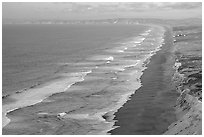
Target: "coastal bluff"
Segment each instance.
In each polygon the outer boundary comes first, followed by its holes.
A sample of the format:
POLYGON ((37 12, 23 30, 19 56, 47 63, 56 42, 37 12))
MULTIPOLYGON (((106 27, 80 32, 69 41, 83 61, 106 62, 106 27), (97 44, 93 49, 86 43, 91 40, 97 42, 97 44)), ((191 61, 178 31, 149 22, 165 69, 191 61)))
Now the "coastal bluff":
POLYGON ((164 134, 167 135, 202 135, 202 51, 202 26, 180 26, 178 27, 173 27, 174 46, 175 62, 175 67, 174 65, 175 72, 172 80, 178 93, 181 93, 176 103, 175 107, 176 111, 177 121, 171 124, 168 129, 164 134))

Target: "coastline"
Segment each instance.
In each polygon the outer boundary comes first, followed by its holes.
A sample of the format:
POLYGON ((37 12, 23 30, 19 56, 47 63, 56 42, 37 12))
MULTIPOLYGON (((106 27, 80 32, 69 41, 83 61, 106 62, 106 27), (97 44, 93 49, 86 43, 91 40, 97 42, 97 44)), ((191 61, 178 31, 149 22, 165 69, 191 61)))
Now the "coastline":
MULTIPOLYGON (((19 120, 19 117, 14 115, 15 116, 11 115, 19 112, 22 112, 23 109, 31 108, 39 105, 44 104, 55 101, 56 100, 49 99, 51 98, 59 95, 61 96, 60 92, 63 94, 70 94, 65 90, 68 89, 67 84, 72 85, 74 82, 74 85, 79 85, 76 83, 80 83, 80 81, 84 81, 85 76, 79 77, 81 76, 75 76, 76 80, 74 79, 72 80, 70 84, 67 83, 67 81, 66 77, 61 81, 54 81, 54 82, 43 85, 38 86, 28 90, 28 91, 17 94, 12 95, 12 99, 13 98, 17 99, 17 103, 16 101, 15 104, 10 103, 3 106, 5 110, 9 112, 9 116, 14 122, 19 120), (49 93, 42 91, 47 91, 48 89, 49 93), (38 97, 36 96, 41 95, 38 97), (34 98, 35 100, 31 99, 34 98)), ((98 119, 100 123, 100 121, 107 123, 102 117, 105 114, 111 110, 107 109, 106 109, 101 112, 88 116, 88 119, 98 119)), ((115 67, 111 68, 116 71, 122 71, 126 70, 124 68, 134 67, 139 64, 138 61, 131 61, 130 59, 130 62, 126 62, 127 65, 122 66, 118 66, 119 68, 113 68, 115 67)), ((115 100, 119 99, 120 103, 112 109, 117 110, 119 106, 120 107, 121 103, 125 102, 131 93, 129 93, 122 95, 122 96, 118 94, 118 97, 113 100, 115 100)), ((100 58, 94 57, 94 60, 101 60, 106 62, 110 62, 105 64, 109 64, 115 58, 108 56, 109 57, 101 56, 97 56, 100 58)), ((58 115, 63 116, 61 117, 65 118, 70 116, 66 116, 66 112, 64 115, 64 112, 59 112, 61 113, 55 114, 54 113, 54 117, 58 118, 58 115)), ((126 89, 128 89, 132 91, 131 88, 136 88, 141 85, 140 84, 139 82, 139 85, 133 85, 129 84, 130 88, 126 87, 126 89)), ((53 114, 42 113, 41 112, 36 116, 42 117, 39 115, 53 115, 53 114)), ((85 79, 91 82, 94 77, 90 76, 87 78, 85 79)), ((141 40, 137 38, 133 41, 138 41, 142 42, 144 39, 141 40)), ((81 114, 78 116, 86 117, 86 114, 81 114)), ((4 126, 9 123, 9 119, 7 119, 7 122, 5 122, 4 126)), ((135 75, 133 79, 131 76, 130 79, 131 81, 135 79, 135 75)), ((142 73, 140 74, 138 71, 138 78, 139 78, 142 73)), ((112 86, 115 87, 111 90, 115 89, 116 91, 117 87, 112 86)), ((99 68, 98 67, 94 67, 94 70, 99 68)), ((104 69, 102 66, 102 70, 106 70, 105 66, 104 69)), ((75 118, 78 114, 75 116, 71 117, 75 119, 75 118)), ((83 100, 83 93, 81 99, 83 100)), ((123 49, 127 51, 127 48, 123 49)), ((92 98, 92 94, 87 96, 91 96, 92 98)), ((75 90, 77 89, 73 89, 70 91, 75 90)), ((93 94, 94 95, 98 93, 94 93, 93 94)), ((132 72, 130 71, 132 75, 133 71, 132 72)), ((142 33, 142 35, 140 37, 144 35, 142 33)), ((68 82, 70 82, 69 78, 68 82)), ((3 114, 4 116, 4 112, 3 110, 3 114)), ((5 112, 6 116, 7 112, 5 112)), ((64 123, 59 122, 62 124, 64 123)), ((89 59, 92 60, 92 58, 89 59)), ((102 134, 104 134, 103 131, 102 134)), ((22 119, 21 117, 20 120, 22 119)))
MULTIPOLYGON (((138 106, 139 101, 135 103, 137 99, 141 100, 138 93, 143 91, 144 94, 145 90, 140 90, 145 87, 142 87, 138 90, 136 92, 131 98, 116 114, 116 120, 119 120, 116 123, 117 128, 109 132, 118 135, 125 134, 123 135, 134 134, 153 134, 176 135, 202 135, 202 66, 202 56, 201 52, 199 52, 202 48, 202 31, 199 25, 192 26, 184 24, 180 25, 176 24, 175 26, 171 25, 169 27, 171 34, 168 38, 172 38, 171 43, 171 48, 169 49, 170 59, 169 57, 166 65, 161 63, 164 70, 168 70, 165 73, 165 77, 169 77, 168 81, 171 86, 172 92, 168 92, 170 97, 174 93, 173 102, 169 102, 168 108, 172 110, 169 111, 173 117, 168 119, 163 118, 168 124, 159 128, 160 123, 159 122, 162 118, 158 120, 159 114, 154 117, 159 121, 151 122, 147 122, 144 120, 152 120, 150 119, 157 109, 155 110, 155 106, 149 108, 149 112, 142 108, 143 107, 149 106, 144 104, 153 103, 150 101, 145 101, 138 106), (159 132, 155 130, 163 128, 163 130, 159 132), (142 120, 142 114, 145 118, 142 120), (139 123, 138 126, 134 123, 139 123), (141 112, 140 114, 140 109, 143 109, 141 112), (138 115, 141 117, 137 119, 138 115)), ((159 52, 154 56, 153 56, 147 69, 142 77, 142 82, 143 86, 145 86, 145 80, 144 76, 148 74, 147 70, 151 69, 151 64, 154 60, 155 56, 158 56, 159 52)), ((146 96, 146 99, 151 100, 153 96, 146 96)), ((170 101, 167 96, 166 100, 164 99, 162 103, 167 103, 164 101, 170 101)), ((151 73, 149 77, 151 80, 151 73)), ((159 100, 157 98, 153 100, 159 100)))
MULTIPOLYGON (((14 122, 10 125, 9 123, 9 128, 3 132, 5 134, 24 134, 24 131, 15 132, 9 131, 16 122, 22 126, 26 126, 21 123, 18 123, 19 120, 22 120, 26 122, 27 118, 34 114, 36 115, 34 119, 38 118, 43 120, 43 123, 45 123, 43 119, 51 120, 51 122, 55 122, 52 124, 58 126, 54 128, 58 131, 43 131, 47 134, 67 134, 65 133, 71 134, 71 131, 62 131, 65 129, 58 129, 62 125, 64 125, 64 122, 68 124, 63 128, 65 128, 73 121, 79 121, 88 126, 85 128, 89 128, 88 123, 92 124, 94 119, 95 126, 97 124, 96 131, 92 131, 81 129, 85 131, 79 131, 74 134, 104 134, 108 131, 116 127, 113 127, 114 119, 113 121, 114 116, 113 113, 119 109, 128 99, 129 101, 129 96, 135 92, 134 90, 142 86, 138 80, 143 73, 143 69, 147 69, 146 68, 145 64, 148 63, 150 57, 160 50, 161 46, 159 41, 163 41, 159 33, 156 38, 159 42, 156 42, 155 48, 153 45, 152 50, 154 51, 145 51, 148 53, 143 60, 138 63, 138 61, 129 60, 125 59, 126 61, 125 65, 114 67, 116 66, 108 67, 121 73, 119 77, 114 80, 110 74, 112 80, 120 82, 124 81, 123 75, 127 75, 122 71, 126 70, 123 68, 129 68, 126 73, 128 72, 128 81, 132 81, 118 87, 113 85, 108 88, 111 91, 116 91, 119 93, 113 93, 117 95, 115 98, 109 98, 118 104, 116 105, 112 104, 108 107, 96 112, 89 112, 89 106, 83 106, 87 103, 94 106, 101 101, 99 97, 104 94, 103 88, 101 91, 97 92, 98 88, 96 91, 90 91, 84 95, 79 92, 84 84, 82 83, 92 82, 95 78, 96 75, 102 76, 103 73, 99 72, 105 70, 108 68, 107 66, 103 67, 95 67, 94 71, 89 75, 85 78, 85 82, 79 82, 74 84, 73 88, 70 88, 71 92, 63 92, 55 94, 52 94, 49 98, 44 101, 37 104, 18 109, 10 113, 9 112, 9 116, 14 122), (48 113, 49 109, 47 111, 46 105, 55 101, 60 103, 62 102, 56 98, 63 98, 69 97, 66 100, 69 98, 78 99, 82 101, 78 105, 76 101, 76 108, 72 109, 73 106, 67 110, 62 112, 60 108, 53 113, 48 113), (21 118, 22 113, 24 110, 27 113, 25 118, 21 118), (97 101, 94 105, 94 101, 91 101, 92 97, 94 99, 99 98, 98 103, 97 101), (37 109, 37 115, 36 113, 32 108, 37 109), (88 109, 83 110, 83 107, 88 107, 88 109), (135 73, 135 65, 138 70, 135 73), (73 91, 78 91, 75 93, 71 91, 73 91), (104 126, 100 125, 102 122, 104 126), (86 100, 89 102, 83 102, 86 100), (134 80, 137 76, 136 81, 134 80), (44 111, 40 109, 45 109, 44 111), (143 63, 145 59, 145 63, 143 63), (139 69, 141 66, 141 70, 139 69), (127 92, 123 93, 127 90, 127 92), (134 75, 137 74, 138 76, 134 75), (79 87, 76 86, 79 85, 79 87), (86 123, 83 122, 86 121, 86 123)), ((105 56, 98 55, 99 59, 104 58, 108 66, 112 61, 113 61, 115 57, 105 56)), ((133 39, 134 44, 139 44, 138 39, 141 43, 144 39, 141 39, 141 36, 146 36, 148 32, 144 32, 146 33, 140 35, 139 38, 133 39)), ((130 46, 123 49, 125 50, 134 48, 135 46, 130 45, 130 46)), ((89 59, 94 60, 98 60, 97 56, 89 59)), ((131 56, 132 52, 125 51, 131 56)), ((123 55, 119 55, 119 59, 122 58, 123 55)), ((148 39, 146 44, 151 41, 151 38, 150 41, 148 39)), ((116 64, 122 62, 119 60, 116 64)), ((105 96, 111 96, 111 93, 105 96)), ((68 104, 62 104, 67 107, 68 104)), ((41 132, 35 134, 42 134, 41 132)), ((36 127, 39 128, 45 128, 43 127, 36 127)), ((72 126, 77 126, 76 124, 72 126)), ((32 131, 30 134, 35 131, 32 131)), ((137 49, 134 50, 137 51, 137 49)))
MULTIPOLYGON (((73 73, 73 76, 69 76, 72 78, 67 77, 66 75, 71 73, 73 72, 62 72, 63 74, 62 75, 58 73, 57 74, 56 78, 54 73, 54 78, 48 81, 45 81, 42 83, 34 85, 24 90, 16 91, 15 93, 11 94, 6 94, 6 95, 2 97, 4 110, 8 111, 8 112, 12 113, 12 111, 23 108, 23 107, 27 107, 31 105, 37 104, 41 102, 45 99, 45 100, 51 96, 53 96, 58 93, 66 91, 70 86, 75 84, 76 83, 84 80, 85 75, 81 74, 85 71, 89 72, 92 69, 97 69, 96 67, 106 64, 108 64, 104 62, 110 62, 114 61, 112 56, 101 55, 103 56, 98 56, 98 59, 94 60, 90 59, 88 59, 85 61, 83 60, 80 65, 80 62, 75 64, 72 63, 68 64, 63 64, 62 62, 62 65, 69 66, 73 65, 77 66, 72 68, 74 68, 74 73, 75 73, 76 70, 76 77, 73 73), (29 99, 34 100, 36 101, 29 101, 29 99), (100 62, 104 61, 103 62, 103 63, 100 62)), ((135 27, 137 31, 143 33, 143 29, 147 29, 147 28, 143 26, 141 30, 140 26, 139 25, 138 29, 135 27)), ((130 65, 134 66, 131 61, 126 64, 130 65)), ((7 112, 3 111, 3 116, 5 116, 7 112)), ((116 71, 120 71, 120 69, 116 67, 116 71)), ((121 71, 122 70, 124 70, 123 66, 121 66, 121 71)), ((121 41, 124 41, 122 40, 127 38, 125 36, 121 41)), ((119 32, 123 30, 122 28, 119 32)), ((5 123, 3 126, 6 125, 5 123)), ((113 44, 115 47, 114 43, 113 44)), ((128 67, 130 66, 125 66, 128 67)))
POLYGON ((120 108, 116 114, 115 120, 117 120, 115 126, 119 127, 113 130, 109 132, 112 134, 121 135, 121 134, 125 135, 134 134, 161 134, 165 132, 168 127, 176 118, 173 107, 179 94, 175 92, 173 85, 169 84, 171 81, 171 77, 173 73, 173 68, 171 67, 174 63, 174 59, 172 51, 173 42, 172 35, 170 31, 170 28, 166 28, 166 31, 164 43, 166 43, 162 47, 160 51, 153 55, 150 62, 147 66, 147 68, 141 78, 142 83, 142 87, 137 90, 135 94, 132 95, 130 100, 124 104, 122 108, 120 108))
MULTIPOLYGON (((81 76, 75 76, 75 79, 70 80, 67 86, 67 79, 56 81, 47 85, 49 88, 54 87, 49 94, 43 95, 41 101, 33 103, 27 100, 30 104, 22 107, 23 101, 17 102, 21 107, 13 108, 8 115, 12 120, 11 124, 4 130, 3 134, 23 134, 27 133, 32 134, 114 134, 120 135, 125 134, 158 134, 201 134, 200 116, 202 122, 202 102, 196 97, 189 94, 189 89, 185 90, 174 83, 178 79, 182 83, 184 78, 182 74, 176 73, 181 65, 176 56, 177 50, 175 44, 175 35, 170 26, 154 25, 146 25, 150 27, 157 27, 165 28, 162 44, 156 48, 143 60, 131 60, 123 59, 124 53, 128 53, 129 57, 133 53, 130 49, 136 47, 135 45, 116 47, 106 50, 107 53, 113 53, 113 56, 104 54, 91 57, 87 59, 96 62, 100 60, 104 61, 106 65, 91 66, 92 70, 85 72, 81 72, 81 76), (12 131, 11 129, 17 125, 21 126, 26 129, 27 122, 31 117, 35 126, 42 122, 44 122, 34 129, 28 129, 28 131, 12 131), (105 87, 100 90, 90 86, 93 91, 86 89, 86 84, 95 83, 100 85, 104 81, 105 87), (117 87, 116 81, 125 81, 125 74, 128 73, 128 81, 132 81, 121 86, 117 87), (118 93, 103 95, 107 91, 117 91, 118 93), (44 123, 49 123, 54 129, 52 132, 44 123), (59 111, 57 108, 52 112, 48 107, 59 107, 59 111), (46 105, 56 101, 57 104, 52 106, 46 105), (107 98, 107 103, 102 102, 102 97, 107 98), (197 123, 190 126, 190 131, 187 123, 193 123, 197 123), (83 95, 82 89, 89 92, 83 95), (195 118, 199 117, 199 119, 193 121, 191 117, 195 118), (99 82, 95 82, 98 78, 102 78, 99 82), (110 79, 111 86, 106 83, 110 79), (118 103, 108 103, 111 100, 118 103), (120 52, 121 56, 115 56, 120 52), (81 127, 79 131, 77 131, 78 126, 81 127), (103 77, 105 71, 107 76, 103 77), (79 99, 79 103, 74 101, 79 99), (115 61, 116 57, 120 60, 115 61), (119 64, 124 61, 127 63, 119 64), (70 126, 73 127, 66 131, 70 126), (70 104, 66 106, 65 102, 70 104), (114 70, 115 74, 111 74, 114 70), (90 125, 94 124, 94 128, 90 125), (108 72, 110 68, 112 71, 108 72), (114 99, 112 95, 116 96, 114 99), (122 93, 127 90, 128 92, 122 93), (122 91, 120 88, 124 88, 122 91), (96 106, 98 102, 99 106, 96 106), (33 119, 31 115, 34 115, 33 119), (60 101, 62 99, 65 101, 60 101), (64 107, 65 109, 60 109, 64 107)), ((25 91, 24 99, 28 97, 28 99, 40 94, 41 90, 46 90, 46 83, 30 89, 35 90, 39 88, 39 92, 29 95, 25 91)), ((146 39, 139 36, 135 43, 136 45, 145 40, 150 43, 153 37, 146 39)), ((139 35, 146 36, 150 31, 149 30, 139 35)), ((20 93, 15 95, 17 100, 22 94, 20 93)), ((33 126, 32 124, 27 126, 33 126)))

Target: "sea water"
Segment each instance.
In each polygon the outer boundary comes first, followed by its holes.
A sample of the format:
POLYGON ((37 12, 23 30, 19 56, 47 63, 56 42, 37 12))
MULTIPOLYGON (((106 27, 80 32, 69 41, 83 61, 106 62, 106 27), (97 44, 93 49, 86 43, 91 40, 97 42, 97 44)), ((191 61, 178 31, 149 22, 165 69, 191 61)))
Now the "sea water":
POLYGON ((3 32, 2 62, 3 72, 3 93, 5 100, 9 98, 13 101, 3 101, 3 126, 6 128, 10 121, 9 116, 5 116, 10 113, 16 114, 14 110, 39 103, 35 109, 25 108, 27 113, 31 112, 36 115, 47 114, 51 114, 63 118, 63 120, 69 123, 70 119, 76 121, 76 125, 73 125, 75 132, 66 130, 62 128, 59 132, 64 134, 106 134, 110 129, 114 128, 113 114, 118 110, 141 85, 140 78, 145 68, 144 63, 158 50, 162 43, 164 30, 160 28, 138 25, 3 25, 3 32), (77 125, 84 125, 79 129, 77 129, 77 125))
POLYGON ((100 54, 101 51, 107 48, 122 45, 119 43, 115 43, 137 35, 146 28, 143 26, 119 25, 3 25, 2 45, 2 49, 3 85, 3 94, 8 94, 12 92, 26 88, 51 77, 56 73, 60 72, 64 68, 67 63, 74 63, 81 62, 87 57, 91 55, 95 55, 100 54))

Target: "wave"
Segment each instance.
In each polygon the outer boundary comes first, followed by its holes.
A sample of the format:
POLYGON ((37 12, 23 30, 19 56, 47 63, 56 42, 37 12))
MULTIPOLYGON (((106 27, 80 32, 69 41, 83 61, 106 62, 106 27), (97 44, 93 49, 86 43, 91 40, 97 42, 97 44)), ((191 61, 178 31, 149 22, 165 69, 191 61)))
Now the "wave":
POLYGON ((89 70, 89 71, 83 72, 70 73, 66 75, 63 75, 63 79, 57 80, 58 81, 53 81, 50 83, 49 83, 42 85, 39 88, 38 86, 34 88, 29 89, 25 92, 20 93, 18 94, 14 94, 8 97, 10 97, 16 100, 15 102, 8 104, 6 104, 2 106, 3 116, 3 122, 2 124, 4 128, 10 121, 6 116, 7 114, 8 113, 20 108, 36 104, 37 103, 41 102, 45 99, 53 94, 62 92, 66 92, 71 86, 77 82, 85 81, 84 80, 85 76, 93 71, 89 70))
MULTIPOLYGON (((73 113, 68 113, 64 112, 58 113, 58 117, 59 116, 66 119, 66 118, 78 121, 83 120, 81 121, 87 120, 87 122, 93 123, 94 120, 94 125, 98 125, 94 128, 96 129, 99 128, 99 131, 96 130, 97 133, 92 133, 95 134, 107 134, 107 132, 117 127, 114 126, 115 121, 114 118, 115 117, 114 114, 119 108, 123 106, 123 104, 129 100, 131 95, 135 92, 135 90, 139 88, 141 85, 140 81, 136 83, 134 82, 131 84, 134 85, 128 92, 122 94, 118 94, 118 98, 120 98, 114 104, 113 106, 112 102, 110 105, 106 106, 103 108, 101 108, 94 112, 81 112, 81 111, 73 113), (104 130, 101 130, 102 129, 104 130)), ((133 73, 138 75, 134 75, 134 76, 130 74, 132 76, 133 76, 135 80, 135 77, 140 77, 141 74, 142 76, 142 72, 140 73, 137 72, 133 73)))
MULTIPOLYGON (((6 116, 7 113, 19 108, 35 104, 42 101, 52 94, 62 92, 69 92, 69 88, 75 83, 90 79, 94 77, 95 82, 99 77, 99 83, 101 76, 105 82, 106 87, 102 90, 109 93, 106 95, 111 95, 107 98, 113 98, 112 102, 108 105, 99 108, 98 110, 96 107, 92 113, 92 109, 88 108, 86 111, 85 107, 82 111, 76 111, 73 113, 61 112, 56 114, 57 117, 65 118, 74 119, 78 121, 82 120, 87 120, 94 121, 94 124, 98 126, 95 127, 100 127, 98 131, 96 129, 95 133, 99 131, 101 132, 96 134, 107 134, 107 132, 118 127, 114 126, 115 122, 114 117, 115 117, 114 113, 120 108, 129 100, 131 95, 135 93, 137 89, 141 87, 142 85, 140 78, 146 68, 146 65, 150 62, 149 58, 154 54, 161 48, 162 44, 153 43, 156 46, 149 45, 153 48, 149 49, 148 45, 146 50, 144 47, 146 47, 142 45, 144 40, 149 38, 140 36, 134 38, 130 41, 122 44, 126 46, 115 47, 111 49, 103 50, 107 52, 115 53, 112 55, 97 55, 87 58, 88 62, 69 63, 63 65, 71 65, 80 68, 81 66, 89 68, 93 68, 88 71, 72 73, 68 73, 65 78, 46 85, 42 85, 38 89, 38 86, 31 89, 24 93, 21 93, 17 96, 12 98, 19 99, 13 106, 3 106, 4 119, 6 119, 8 125, 9 121, 6 116), (93 73, 93 77, 85 76, 90 73, 93 73), (31 102, 26 102, 25 100, 30 98, 32 97, 31 102), (43 90, 44 91, 49 91, 49 93, 44 94, 43 90), (124 57, 129 56, 127 55, 132 56, 128 59, 124 57), (141 60, 138 56, 141 54, 141 60), (110 85, 106 84, 110 81, 110 85), (108 77, 106 80, 106 76, 108 77), (136 48, 134 47, 139 46, 136 48), (93 72, 98 71, 95 73, 93 72)), ((94 97, 98 98, 102 95, 106 94, 103 91, 103 94, 96 94, 94 97)), ((144 36, 148 36, 146 34, 151 32, 151 30, 146 31, 144 36)), ((42 113, 39 115, 50 115, 47 113, 42 113)), ((92 85, 97 88, 98 85, 92 85)), ((156 39, 160 42, 161 39, 156 39)), ((90 100, 93 101, 92 97, 90 100)))
POLYGON ((95 55, 97 56, 93 56, 89 58, 88 59, 88 60, 99 61, 113 61, 114 59, 114 57, 113 56, 103 55, 95 55))
MULTIPOLYGON (((106 52, 115 53, 124 53, 126 49, 127 51, 128 47, 126 46, 119 46, 121 47, 117 47, 110 49, 105 50, 106 52)), ((126 45, 128 44, 127 42, 126 45)))
POLYGON ((124 68, 128 68, 137 66, 140 61, 141 60, 137 60, 136 63, 124 66, 124 68))
POLYGON ((138 39, 138 37, 134 39, 133 42, 135 44, 139 44, 143 42, 146 38, 142 37, 143 38, 139 37, 138 39))
POLYGON ((139 35, 145 36, 149 35, 149 32, 146 32, 139 35))
POLYGON ((123 50, 115 50, 118 52, 123 53, 125 51, 123 50))
POLYGON ((115 59, 113 58, 115 57, 111 56, 107 58, 105 58, 105 60, 112 61, 115 59))
POLYGON ((110 49, 106 50, 106 52, 111 53, 124 53, 125 51, 121 49, 116 49, 118 48, 114 49, 110 49))
POLYGON ((150 29, 146 31, 145 32, 149 33, 153 30, 150 29))
POLYGON ((107 71, 108 70, 113 71, 117 71, 121 72, 125 70, 124 66, 119 66, 113 65, 115 66, 105 66, 98 68, 101 70, 107 71))

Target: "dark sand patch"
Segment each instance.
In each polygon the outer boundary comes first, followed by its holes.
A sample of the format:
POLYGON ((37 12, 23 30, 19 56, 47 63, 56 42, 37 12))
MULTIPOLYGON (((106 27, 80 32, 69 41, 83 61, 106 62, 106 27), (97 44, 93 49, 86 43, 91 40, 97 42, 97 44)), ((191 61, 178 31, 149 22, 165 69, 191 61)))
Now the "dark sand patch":
POLYGON ((144 72, 141 79, 143 86, 137 90, 135 94, 131 98, 116 114, 116 120, 118 120, 115 125, 119 127, 111 131, 110 130, 111 134, 136 134, 134 135, 141 134, 161 134, 165 132, 170 124, 175 120, 175 116, 173 107, 179 94, 173 90, 175 88, 171 85, 171 81, 173 61, 173 57, 171 52, 172 46, 172 38, 171 34, 168 30, 165 34, 165 39, 164 43, 165 43, 160 51, 152 57, 150 63, 146 66, 148 67, 144 72))
MULTIPOLYGON (((153 37, 157 40, 159 40, 152 45, 148 42, 144 42, 144 46, 140 45, 134 50, 132 51, 136 51, 141 48, 141 53, 146 54, 139 64, 135 65, 138 59, 139 58, 135 58, 123 59, 122 55, 118 56, 114 55, 114 60, 107 60, 111 62, 108 64, 99 65, 88 74, 83 80, 79 82, 75 82, 67 91, 65 90, 60 93, 55 93, 53 94, 45 100, 37 104, 19 109, 15 111, 11 112, 7 115, 12 121, 3 129, 3 134, 82 134, 107 134, 107 131, 111 130, 114 123, 112 114, 122 106, 128 99, 129 95, 133 94, 135 90, 141 86, 139 78, 142 74, 142 72, 146 67, 141 64, 144 60, 152 55, 154 51, 158 49, 159 44, 161 44, 162 40, 163 31, 161 29, 161 34, 158 30, 149 37, 153 37), (145 46, 149 50, 145 51, 145 46), (148 48, 151 47, 151 50, 148 48)), ((138 53, 129 53, 128 51, 126 55, 136 54, 138 53)))

